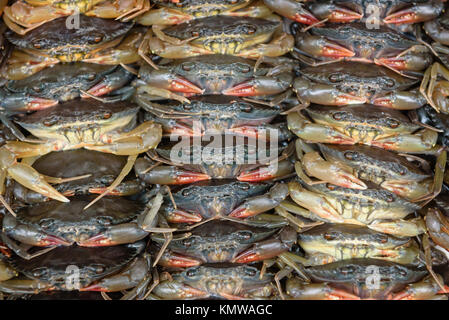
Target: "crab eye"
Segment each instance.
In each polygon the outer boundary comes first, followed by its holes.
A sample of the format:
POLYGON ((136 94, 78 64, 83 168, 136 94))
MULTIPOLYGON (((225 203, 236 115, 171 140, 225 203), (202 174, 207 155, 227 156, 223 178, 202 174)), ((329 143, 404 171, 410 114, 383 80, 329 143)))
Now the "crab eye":
POLYGON ((33 277, 37 278, 41 278, 46 275, 48 274, 48 269, 45 267, 41 267, 34 269, 32 272, 33 277))
POLYGON ((393 196, 391 195, 387 195, 386 200, 388 202, 393 202, 394 200, 393 196))
POLYGON ((328 190, 334 191, 336 188, 336 186, 332 184, 327 184, 326 186, 328 190))
POLYGON ((339 121, 343 119, 345 114, 345 112, 337 112, 332 115, 333 119, 339 121))
POLYGON ((196 268, 192 269, 190 269, 186 271, 186 276, 189 277, 195 277, 197 274, 198 276, 199 270, 196 268))
POLYGON ((39 42, 35 42, 34 41, 33 46, 35 49, 40 49, 41 48, 41 44, 39 42))
POLYGON ((44 126, 49 127, 50 127, 56 124, 58 122, 55 120, 44 120, 43 122, 44 126))
POLYGON ((387 121, 390 128, 394 129, 399 127, 400 123, 396 120, 392 119, 388 119, 387 121))
POLYGON ((355 159, 357 154, 356 152, 349 151, 344 153, 344 157, 348 160, 353 160, 355 159))
POLYGON ((329 232, 327 233, 326 233, 323 235, 324 239, 328 240, 326 241, 331 241, 336 239, 337 237, 337 235, 335 233, 329 232))
POLYGON ((104 272, 105 270, 105 266, 100 264, 92 264, 91 266, 90 264, 90 269, 93 270, 96 274, 100 274, 104 272))
POLYGON ((88 75, 87 78, 90 82, 91 81, 95 79, 96 78, 96 74, 94 73, 92 73, 88 75))
POLYGON ((193 243, 194 242, 192 238, 186 238, 188 239, 184 239, 182 242, 182 244, 186 247, 190 247, 193 243))
POLYGON ((112 114, 109 112, 103 114, 103 119, 107 120, 107 119, 111 118, 112 114))
POLYGON ((253 234, 251 231, 238 231, 240 232, 236 232, 236 235, 242 240, 250 240, 252 238, 253 234))
POLYGON ((186 189, 182 190, 181 194, 183 195, 181 196, 190 196, 191 193, 189 189, 186 189))
POLYGON ((249 190, 250 188, 249 184, 245 184, 247 183, 243 184, 240 184, 240 188, 243 190, 249 190))
POLYGON ((257 272, 257 270, 255 268, 251 267, 245 267, 244 271, 247 276, 252 277, 256 276, 257 272))
POLYGON ((330 82, 334 82, 333 83, 337 82, 341 82, 343 80, 341 74, 333 73, 335 74, 330 74, 328 78, 330 82))
POLYGON ((243 105, 241 105, 240 108, 241 111, 244 112, 248 113, 252 111, 253 109, 253 107, 251 105, 247 104, 243 105))
POLYGON ((182 70, 186 71, 190 71, 194 68, 194 64, 192 63, 183 63, 181 66, 182 70))
POLYGON ((348 266, 346 267, 345 267, 341 269, 341 273, 345 275, 352 274, 354 273, 355 269, 353 266, 348 266))
POLYGON ((197 31, 192 31, 191 35, 193 36, 191 37, 198 37, 199 36, 199 32, 197 31))
POLYGON ((388 241, 388 236, 385 234, 377 234, 375 237, 376 241, 380 243, 387 243, 388 241))
POLYGON ((398 266, 395 266, 394 269, 395 269, 395 273, 396 273, 404 277, 405 276, 407 276, 407 271, 402 268, 398 266))
POLYGON ((248 65, 242 64, 238 64, 237 67, 241 73, 247 73, 251 71, 251 67, 248 65))
POLYGON ((392 79, 385 79, 385 83, 386 87, 390 88, 394 87, 395 83, 392 79))
POLYGON ((231 4, 235 4, 239 1, 237 0, 228 0, 227 3, 231 4))
POLYGON ((246 26, 245 30, 247 34, 251 35, 255 33, 257 29, 255 26, 246 26))
POLYGON ((39 222, 39 226, 44 229, 50 228, 53 224, 54 224, 55 220, 51 218, 45 218, 47 219, 43 219, 39 222))
POLYGON ((101 225, 108 226, 112 224, 112 218, 107 216, 100 216, 96 218, 97 223, 101 225))

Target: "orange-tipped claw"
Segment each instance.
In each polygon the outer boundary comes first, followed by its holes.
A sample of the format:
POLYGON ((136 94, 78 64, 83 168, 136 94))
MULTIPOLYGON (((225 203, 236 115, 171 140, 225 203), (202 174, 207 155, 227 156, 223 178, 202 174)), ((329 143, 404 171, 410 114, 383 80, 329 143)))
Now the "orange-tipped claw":
MULTIPOLYGON (((98 97, 109 93, 114 89, 104 83, 100 83, 91 88, 86 92, 90 94, 91 95, 96 96, 98 97)), ((83 94, 82 93, 81 98, 89 98, 89 95, 83 94)))
POLYGON ((179 267, 184 268, 198 266, 202 263, 197 259, 193 258, 183 255, 174 253, 170 253, 169 257, 165 258, 164 257, 160 260, 159 264, 165 267, 170 267, 177 268, 179 267))
POLYGON ((260 95, 255 86, 249 82, 244 82, 223 91, 222 90, 222 94, 226 95, 237 96, 244 96, 242 97, 251 96, 255 96, 260 95))
POLYGON ((253 249, 248 249, 241 253, 231 261, 234 263, 242 263, 244 264, 252 262, 259 261, 271 258, 278 255, 279 252, 277 250, 273 252, 275 253, 269 254, 266 253, 264 254, 253 249))
POLYGON ((316 17, 309 13, 305 12, 301 13, 296 13, 293 17, 292 19, 300 23, 307 25, 313 25, 319 23, 319 21, 316 17))
POLYGON ((177 174, 175 179, 173 180, 172 184, 178 185, 179 184, 187 184, 201 181, 210 180, 211 178, 209 175, 201 173, 185 171, 183 173, 179 174, 177 174))
POLYGON ((86 240, 78 242, 78 245, 85 247, 91 247, 108 246, 116 244, 112 242, 109 238, 104 236, 103 234, 99 234, 99 235, 94 236, 86 240))
POLYGON ((80 288, 79 291, 92 291, 103 292, 107 292, 110 290, 107 288, 102 286, 98 283, 95 283, 95 284, 88 285, 90 286, 80 288))
POLYGON ((387 66, 396 70, 406 70, 407 68, 407 64, 405 59, 394 57, 390 58, 383 58, 375 59, 376 64, 387 66))
POLYGON ((44 238, 39 241, 39 246, 69 246, 72 244, 61 238, 54 236, 50 235, 46 235, 44 238))
MULTIPOLYGON (((105 187, 99 187, 95 188, 89 188, 89 193, 96 194, 101 194, 105 192, 109 188, 105 187)), ((115 189, 109 192, 108 191, 108 195, 119 196, 121 195, 121 192, 115 190, 115 189)))
POLYGON ((237 218, 246 218, 254 215, 254 213, 244 206, 240 206, 232 211, 229 215, 230 217, 237 218))
POLYGON ((387 94, 386 96, 384 96, 372 99, 371 102, 373 105, 386 107, 391 108, 393 107, 393 102, 387 94))
POLYGON ((196 85, 189 81, 183 78, 179 77, 178 77, 173 80, 171 80, 169 86, 169 90, 177 92, 187 93, 198 94, 203 94, 204 90, 196 86, 196 85))
POLYGON ((31 101, 27 104, 26 110, 33 111, 45 109, 56 105, 58 104, 58 101, 56 100, 47 99, 35 97, 33 97, 31 101))
POLYGON ((352 21, 361 19, 364 15, 357 12, 344 8, 339 8, 337 9, 332 11, 331 16, 330 14, 329 21, 332 22, 350 22, 352 21))
POLYGON ((352 57, 356 54, 353 51, 339 45, 331 43, 327 43, 322 49, 321 54, 322 56, 327 57, 337 58, 348 57, 352 57))
POLYGON ((172 223, 197 223, 202 221, 202 219, 201 215, 195 213, 191 213, 177 209, 176 209, 171 212, 170 213, 168 218, 167 216, 167 220, 172 223))
POLYGON ((335 98, 337 106, 338 105, 357 104, 361 104, 366 103, 366 98, 356 96, 349 94, 343 93, 339 93, 335 98))
POLYGON ((274 178, 273 171, 266 167, 262 167, 251 171, 242 172, 237 178, 237 180, 247 182, 254 182, 270 180, 274 178))
POLYGON ((404 24, 420 22, 421 20, 418 16, 416 12, 409 8, 407 9, 401 10, 390 15, 389 15, 383 19, 384 23, 389 24, 404 24))

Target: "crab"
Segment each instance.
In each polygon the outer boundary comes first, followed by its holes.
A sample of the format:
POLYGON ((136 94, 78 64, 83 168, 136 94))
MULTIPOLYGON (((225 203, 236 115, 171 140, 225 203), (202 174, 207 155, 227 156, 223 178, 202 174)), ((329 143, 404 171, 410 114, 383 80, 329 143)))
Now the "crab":
POLYGON ((139 28, 131 29, 134 24, 85 16, 80 16, 80 28, 74 29, 65 28, 66 18, 58 18, 22 36, 18 35, 11 31, 6 32, 6 38, 16 46, 2 70, 3 77, 13 80, 19 80, 27 77, 47 67, 63 62, 74 62, 79 61, 112 65, 136 63, 140 58, 138 49, 145 33, 143 29, 139 28))
POLYGON ((428 201, 437 196, 441 190, 444 176, 446 160, 446 151, 442 151, 438 156, 435 168, 435 174, 431 173, 425 160, 418 158, 411 158, 410 161, 405 157, 393 152, 374 147, 359 145, 344 145, 318 144, 318 151, 298 139, 296 143, 297 153, 300 160, 295 163, 295 168, 299 177, 308 184, 327 182, 343 187, 358 189, 368 189, 363 180, 369 181, 379 186, 413 202, 428 201), (417 159, 424 168, 420 167, 412 162, 417 159), (308 176, 312 176, 320 180, 314 181, 308 176))
POLYGON ((333 223, 362 225, 376 231, 389 234, 400 237, 410 237, 419 235, 425 232, 425 225, 424 220, 420 217, 405 219, 405 218, 421 208, 417 205, 399 197, 393 193, 382 189, 366 189, 364 190, 345 188, 329 184, 306 185, 300 181, 290 181, 288 185, 290 196, 294 204, 288 201, 282 202, 277 210, 286 210, 309 219, 333 223))
POLYGON ((49 0, 40 1, 26 0, 19 0, 14 2, 11 6, 6 6, 4 10, 4 15, 3 19, 9 28, 20 35, 24 35, 36 29, 57 19, 67 20, 68 16, 83 14, 79 16, 82 20, 84 15, 101 18, 114 18, 117 20, 128 21, 150 9, 150 0, 99 0, 77 1, 67 0, 63 1, 49 0))
POLYGON ((278 118, 283 110, 281 106, 275 106, 271 107, 253 102, 246 101, 238 97, 218 95, 209 95, 196 97, 192 97, 189 103, 184 103, 173 101, 162 104, 157 103, 148 99, 143 95, 135 96, 135 101, 144 109, 147 111, 144 116, 144 120, 154 120, 162 125, 164 132, 164 136, 182 136, 199 137, 211 135, 225 134, 230 135, 238 135, 260 139, 270 139, 270 133, 277 134, 277 141, 284 141, 290 139, 292 135, 286 126, 284 122, 279 122, 278 118))
POLYGON ((316 66, 344 60, 349 61, 358 61, 368 63, 372 63, 386 67, 402 75, 409 77, 422 77, 422 71, 426 69, 432 62, 432 55, 430 50, 424 45, 417 41, 410 38, 399 32, 384 26, 373 29, 367 29, 365 25, 359 22, 358 23, 338 24, 326 24, 325 26, 313 28, 306 33, 300 32, 296 32, 295 36, 296 44, 293 54, 299 60, 309 65, 316 66))
POLYGON ((431 277, 426 277, 427 271, 422 267, 398 264, 390 261, 364 258, 360 259, 351 259, 307 268, 306 273, 312 279, 313 283, 305 283, 297 277, 293 277, 287 280, 286 291, 289 297, 293 299, 308 300, 358 300, 362 299, 397 300, 448 299, 441 293, 447 293, 448 287, 442 290, 431 277), (378 286, 372 285, 369 278, 376 270, 379 275, 378 286))
POLYGON ((139 16, 135 19, 137 23, 147 26, 154 26, 157 28, 174 25, 201 18, 220 15, 244 17, 248 16, 262 18, 270 15, 271 11, 260 1, 246 0, 227 1, 225 0, 191 0, 177 1, 155 0, 151 2, 158 7, 139 16))
POLYGON ((0 292, 11 294, 35 294, 40 292, 56 290, 70 291, 74 290, 87 291, 115 292, 132 289, 128 292, 124 291, 123 299, 134 299, 141 289, 145 290, 151 277, 151 266, 148 257, 144 252, 146 244, 143 240, 137 243, 115 246, 90 248, 76 247, 59 247, 52 250, 31 260, 26 260, 16 255, 12 255, 7 261, 12 268, 26 277, 19 277, 0 282, 0 292), (71 281, 70 276, 75 272, 74 265, 79 275, 79 282, 71 281))
POLYGON ((11 80, 7 81, 0 91, 1 101, 1 107, 4 109, 14 111, 19 108, 26 111, 40 110, 54 105, 80 97, 86 98, 92 96, 98 97, 106 95, 116 90, 121 88, 130 82, 133 76, 132 74, 120 66, 116 66, 78 62, 72 64, 58 64, 50 68, 46 68, 22 80, 11 80))
MULTIPOLYGON (((249 226, 243 224, 230 221, 212 221, 195 228, 191 232, 176 234, 168 246, 161 259, 159 264, 165 267, 191 267, 201 265, 207 263, 223 263, 227 262, 236 263, 249 263, 272 258, 283 252, 288 251, 296 240, 296 233, 291 227, 277 228, 272 229, 268 228, 249 226)), ((165 240, 156 234, 152 234, 151 238, 153 242, 160 243, 165 240)))
MULTIPOLYGON (((126 163, 128 157, 82 149, 75 149, 62 152, 53 152, 40 157, 33 163, 28 162, 35 170, 44 175, 48 176, 52 175, 60 180, 55 182, 54 186, 57 191, 67 197, 92 194, 100 194, 112 183, 126 163)), ((12 192, 14 199, 26 204, 33 204, 48 201, 49 198, 41 194, 26 188, 22 185, 18 183, 14 183, 12 187, 12 192)), ((109 193, 110 196, 129 196, 134 195, 142 191, 144 187, 142 183, 134 177, 128 175, 122 183, 109 193)))
MULTIPOLYGON (((257 59, 264 57, 279 57, 291 51, 294 45, 294 40, 292 36, 282 31, 281 19, 276 15, 266 19, 250 17, 238 17, 225 15, 217 19, 213 16, 190 21, 166 28, 162 30, 153 28, 146 34, 141 46, 141 52, 149 52, 164 58, 177 59, 202 55, 221 54, 235 55, 246 58, 257 59)), ((147 56, 145 60, 152 66, 158 68, 147 56)))
POLYGON ((284 149, 276 144, 265 145, 265 141, 243 140, 228 145, 225 136, 212 136, 216 144, 197 144, 192 141, 183 141, 160 146, 153 152, 148 152, 149 158, 137 158, 134 168, 137 176, 147 184, 165 184, 172 185, 183 184, 213 179, 236 179, 240 181, 257 182, 280 179, 290 176, 294 170, 291 156, 293 145, 288 145, 284 149))
POLYGON ((77 196, 69 204, 53 200, 20 208, 17 212, 17 217, 7 214, 3 220, 3 231, 2 240, 20 257, 27 260, 33 259, 36 255, 30 254, 26 246, 41 247, 70 246, 76 245, 86 247, 110 246, 137 242, 147 236, 152 229, 144 223, 152 210, 157 212, 159 207, 151 202, 146 205, 139 201, 127 199, 123 197, 104 197, 86 210, 82 209, 92 200, 92 196, 77 196))
POLYGON ((403 153, 440 154, 441 146, 437 145, 438 133, 434 128, 425 127, 421 124, 414 121, 399 111, 394 109, 370 105, 360 105, 341 107, 336 107, 316 105, 312 105, 303 111, 309 116, 311 120, 304 116, 301 111, 288 113, 287 120, 289 129, 306 142, 315 143, 343 144, 347 145, 362 144, 372 146, 403 153))
POLYGON ((158 65, 158 70, 155 70, 148 65, 143 65, 139 70, 139 79, 132 84, 136 87, 136 96, 139 101, 146 101, 170 99, 186 103, 190 102, 189 97, 197 95, 208 95, 215 94, 244 97, 255 97, 270 101, 268 97, 275 96, 269 105, 277 105, 279 100, 284 100, 285 94, 289 92, 293 80, 292 61, 288 60, 285 64, 275 66, 273 61, 264 61, 256 67, 256 61, 228 55, 208 55, 175 60, 163 60, 158 65))
POLYGON ((279 205, 281 201, 287 197, 288 193, 287 185, 283 183, 254 183, 224 180, 219 180, 215 181, 203 181, 184 186, 180 186, 172 189, 172 200, 167 194, 166 199, 159 213, 166 219, 168 223, 178 225, 187 224, 186 228, 177 228, 180 230, 191 230, 199 224, 211 220, 233 220, 237 222, 241 222, 255 226, 270 227, 277 227, 285 225, 285 221, 279 217, 265 213, 279 205), (274 216, 273 220, 270 216, 274 216))
POLYGON ((315 1, 300 0, 264 0, 264 3, 275 12, 288 18, 307 25, 322 25, 324 21, 343 23, 355 21, 361 21, 370 26, 383 24, 388 25, 405 26, 416 23, 431 20, 439 16, 443 12, 444 6, 444 0, 420 0, 411 2, 407 0, 322 0, 315 1))
POLYGON ((213 265, 191 267, 181 271, 170 274, 170 279, 161 281, 154 289, 152 294, 161 299, 189 299, 220 298, 236 300, 256 298, 261 298, 266 299, 276 295, 276 289, 271 283, 273 276, 270 272, 262 274, 256 267, 244 265, 232 266, 234 265, 213 265))
POLYGON ((434 203, 430 205, 427 211, 425 218, 428 232, 430 236, 434 243, 446 250, 449 251, 449 219, 447 215, 448 210, 449 196, 447 190, 438 197, 434 199, 434 203))
MULTIPOLYGON (((141 153, 156 147, 162 136, 162 126, 149 121, 136 126, 136 117, 140 108, 136 105, 126 102, 105 103, 92 99, 81 101, 75 101, 68 102, 36 112, 15 122, 21 127, 28 131, 37 138, 37 142, 8 141, 0 150, 0 158, 2 177, 1 185, 3 186, 6 178, 9 177, 18 182, 27 188, 53 199, 65 202, 70 201, 49 184, 55 178, 43 176, 28 164, 25 159, 47 154, 54 151, 63 151, 83 148, 96 151, 128 156, 126 164, 113 182, 99 197, 101 197, 114 190, 130 172, 137 157, 141 153)), ((14 214, 8 204, 0 197, 10 212, 14 214)))
POLYGON ((397 73, 383 66, 373 65, 351 61, 341 61, 333 63, 321 65, 313 67, 311 66, 303 68, 298 72, 302 75, 294 80, 293 89, 297 94, 299 101, 304 104, 314 103, 324 105, 337 106, 366 103, 395 109, 404 110, 416 109, 426 104, 426 100, 417 89, 411 88, 415 85, 419 83, 419 79, 404 77, 397 73))
POLYGON ((419 246, 414 239, 407 237, 401 238, 378 232, 365 227, 356 225, 334 224, 325 223, 304 232, 298 234, 298 243, 306 254, 306 257, 299 259, 304 266, 313 266, 336 262, 342 260, 358 258, 369 258, 386 260, 407 265, 417 265, 421 263, 419 246))

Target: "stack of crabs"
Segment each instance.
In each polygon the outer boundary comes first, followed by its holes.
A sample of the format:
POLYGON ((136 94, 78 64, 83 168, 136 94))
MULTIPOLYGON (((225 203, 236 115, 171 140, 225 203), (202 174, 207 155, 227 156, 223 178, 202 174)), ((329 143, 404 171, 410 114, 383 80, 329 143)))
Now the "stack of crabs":
POLYGON ((114 0, 70 1, 2 0, 0 4, 2 11, 0 65, 0 201, 1 205, 0 258, 0 297, 6 299, 431 299, 447 299, 449 288, 449 174, 445 171, 449 141, 449 17, 445 0, 263 0, 114 0))

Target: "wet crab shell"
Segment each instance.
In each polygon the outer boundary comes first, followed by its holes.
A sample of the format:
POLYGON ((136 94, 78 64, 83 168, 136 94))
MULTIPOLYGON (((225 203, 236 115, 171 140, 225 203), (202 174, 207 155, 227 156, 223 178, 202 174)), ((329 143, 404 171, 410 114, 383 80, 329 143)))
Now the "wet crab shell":
MULTIPOLYGON (((67 178, 89 174, 91 176, 84 178, 53 185, 58 192, 74 195, 81 195, 90 193, 90 189, 104 188, 110 185, 118 175, 123 167, 126 163, 126 157, 112 154, 82 149, 75 149, 62 152, 53 152, 39 158, 33 163, 32 167, 42 174, 59 178, 67 178)), ((13 187, 14 196, 21 201, 28 203, 41 202, 49 199, 44 196, 31 190, 16 182, 13 187)), ((141 190, 140 184, 131 174, 122 182, 132 184, 130 192, 135 193, 141 190)))
POLYGON ((127 265, 138 255, 143 251, 146 245, 145 240, 131 244, 107 247, 85 248, 75 246, 69 247, 59 247, 47 253, 30 260, 26 260, 14 255, 8 261, 14 269, 20 272, 29 278, 47 282, 62 290, 70 290, 66 285, 67 271, 70 266, 76 266, 79 273, 80 286, 85 287, 94 281, 99 280, 118 271, 127 265))
POLYGON ((63 17, 53 20, 29 32, 23 36, 17 34, 10 30, 6 32, 6 36, 9 41, 19 48, 40 50, 47 51, 54 51, 54 53, 62 55, 68 53, 78 52, 83 53, 90 51, 103 44, 126 34, 132 27, 134 23, 126 23, 110 19, 104 19, 93 17, 88 17, 84 15, 79 15, 79 24, 80 28, 70 28, 66 27, 67 18, 63 17))
MULTIPOLYGON (((145 207, 142 203, 121 197, 104 197, 87 209, 83 209, 95 196, 77 196, 68 203, 59 202, 54 200, 34 205, 30 205, 17 210, 17 217, 7 216, 3 222, 3 227, 6 233, 13 232, 17 223, 36 230, 45 234, 63 239, 70 243, 86 240, 101 233, 106 231, 110 227, 126 223, 133 222, 143 211, 145 207)), ((145 237, 147 233, 142 230, 141 238, 145 237)), ((20 234, 17 234, 18 240, 20 240, 20 234)))

